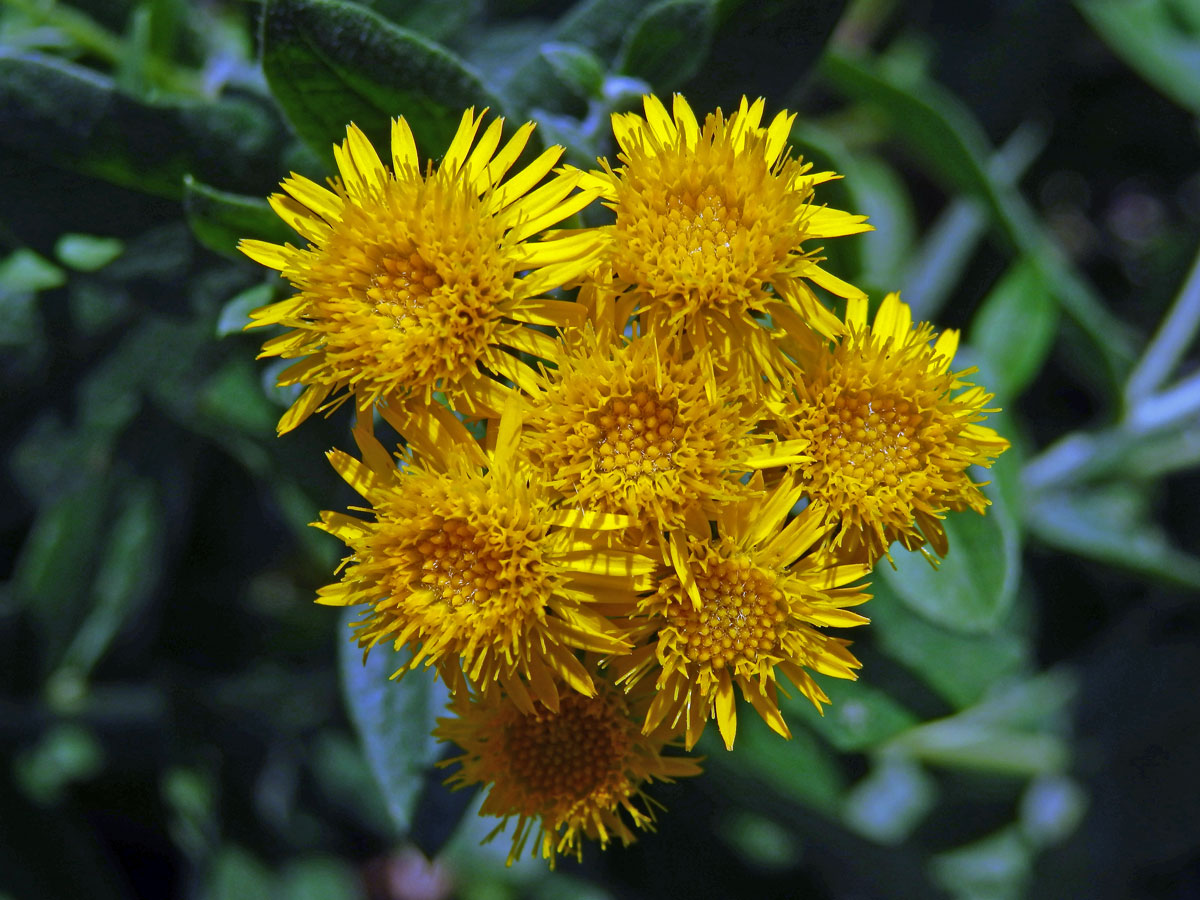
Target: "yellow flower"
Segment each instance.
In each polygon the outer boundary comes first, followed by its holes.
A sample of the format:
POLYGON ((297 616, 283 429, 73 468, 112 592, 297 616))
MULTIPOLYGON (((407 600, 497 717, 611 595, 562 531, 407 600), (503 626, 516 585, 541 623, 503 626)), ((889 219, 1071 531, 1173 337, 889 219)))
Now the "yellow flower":
POLYGON ((337 450, 328 454, 337 472, 369 502, 374 521, 326 511, 317 526, 341 539, 351 549, 340 581, 319 590, 318 602, 338 606, 368 605, 357 628, 358 642, 368 650, 383 641, 413 652, 396 676, 421 664, 435 665, 445 681, 456 690, 468 685, 490 692, 500 685, 524 711, 532 712, 535 700, 554 710, 559 705, 558 682, 589 696, 595 691, 592 679, 575 656, 576 650, 621 654, 629 646, 596 607, 632 609, 634 592, 645 588, 653 561, 612 547, 606 530, 627 528, 629 520, 618 516, 587 516, 551 509, 551 498, 528 480, 516 455, 516 417, 505 411, 493 452, 483 452, 452 413, 437 405, 424 409, 383 409, 385 416, 421 456, 402 456, 399 467, 363 425, 355 431, 364 462, 337 450))
POLYGON ((659 531, 680 526, 687 511, 694 508, 709 513, 718 503, 747 495, 741 476, 750 470, 804 461, 802 441, 779 442, 771 435, 754 433, 763 414, 757 398, 746 396, 750 388, 716 376, 708 350, 703 348, 682 362, 653 336, 626 339, 590 327, 561 344, 528 402, 525 436, 536 477, 564 497, 563 505, 581 509, 624 514, 659 531))
POLYGON ((864 218, 815 203, 814 186, 838 177, 833 172, 811 173, 811 165, 788 156, 787 141, 794 116, 781 111, 766 128, 760 126, 765 103, 760 99, 749 105, 745 99, 727 120, 719 109, 700 125, 683 96, 674 95, 672 117, 656 96, 644 97, 645 118, 632 113, 612 117, 621 166, 615 169, 602 159, 603 170, 589 173, 582 184, 597 191, 616 216, 607 257, 620 285, 636 293, 647 329, 670 334, 684 328, 691 344, 732 344, 732 350, 769 354, 763 330, 751 313, 793 310, 823 334, 836 335, 842 323, 819 302, 808 281, 843 297, 861 296, 861 291, 824 271, 806 243, 870 230, 864 218))
MULTIPOLYGON (((818 631, 819 626, 855 626, 869 620, 846 609, 870 598, 851 583, 870 572, 866 564, 841 564, 822 538, 829 530, 808 508, 784 525, 802 490, 786 477, 764 498, 729 503, 718 511, 715 538, 707 522, 690 522, 687 535, 672 534, 671 565, 660 577, 656 591, 639 601, 639 617, 631 624, 630 638, 640 646, 630 655, 610 660, 617 682, 632 686, 653 674, 657 693, 644 720, 647 732, 663 727, 683 732, 688 750, 700 737, 708 719, 715 717, 727 748, 732 749, 736 733, 735 686, 773 730, 785 737, 791 736, 777 704, 777 679, 780 672, 820 709, 829 699, 805 669, 852 680, 859 663, 847 650, 848 642, 818 631)), ((761 473, 751 481, 761 488, 761 473)))
POLYGON ((653 825, 652 803, 642 790, 650 782, 700 774, 697 760, 663 754, 666 739, 642 734, 625 698, 612 688, 602 687, 595 697, 565 694, 556 713, 542 709, 532 713, 523 711, 502 695, 480 698, 455 697, 452 708, 457 718, 441 719, 434 735, 458 745, 464 752, 445 764, 462 766, 447 780, 454 788, 477 784, 488 786, 480 814, 504 818, 489 840, 513 817, 517 818, 508 864, 523 854, 529 836, 534 835, 534 851, 554 864, 558 853, 571 853, 581 859, 583 838, 598 841, 603 849, 614 837, 627 845, 636 839, 632 828, 651 829, 653 825))
POLYGON ((783 405, 778 430, 793 438, 807 438, 813 462, 799 467, 805 490, 828 524, 841 523, 834 541, 847 553, 875 561, 898 539, 909 550, 927 543, 943 557, 948 549, 942 518, 946 511, 970 508, 982 514, 989 501, 967 474, 969 465, 989 466, 1009 444, 992 429, 976 424, 985 418, 992 395, 962 379, 972 371, 950 372, 959 334, 949 329, 936 338, 929 323, 913 325, 911 311, 894 292, 886 297, 869 327, 866 299, 848 302, 845 335, 832 344, 814 337, 807 329, 792 332, 789 346, 800 364, 795 385, 797 401, 783 405))
POLYGON ((240 248, 253 259, 282 273, 301 291, 295 297, 255 310, 251 326, 284 325, 289 330, 265 343, 261 355, 301 359, 280 375, 279 384, 307 386, 279 423, 279 432, 289 431, 323 405, 334 406, 353 395, 360 410, 381 400, 416 395, 429 402, 434 391, 443 391, 454 406, 470 413, 495 414, 503 404, 503 389, 480 368, 518 380, 524 367, 503 348, 536 350, 528 324, 559 326, 578 320, 575 305, 539 296, 573 279, 592 264, 600 247, 596 235, 585 232, 535 244, 528 239, 583 208, 594 195, 574 192, 577 176, 557 177, 531 193, 557 162, 563 148, 553 146, 522 170, 502 181, 525 147, 534 126, 526 123, 498 153, 503 121, 496 118, 475 142, 483 117, 468 109, 438 168, 422 170, 411 131, 403 117, 392 121, 391 169, 383 163, 363 133, 351 124, 344 143, 333 148, 341 177, 332 181, 332 192, 297 174, 281 183, 285 193, 270 197, 276 213, 310 242, 304 249, 245 239, 240 248))

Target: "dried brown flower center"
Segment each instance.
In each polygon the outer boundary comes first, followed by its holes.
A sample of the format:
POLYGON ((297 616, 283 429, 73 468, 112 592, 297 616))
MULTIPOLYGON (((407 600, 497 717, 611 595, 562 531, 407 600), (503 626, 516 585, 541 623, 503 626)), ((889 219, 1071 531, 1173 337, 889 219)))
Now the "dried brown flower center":
POLYGON ((547 711, 534 715, 518 716, 503 728, 503 742, 507 762, 514 778, 531 794, 548 803, 559 801, 575 802, 602 788, 622 772, 623 761, 629 749, 630 739, 624 722, 615 706, 604 697, 588 698, 573 694, 562 698, 558 714, 547 711))

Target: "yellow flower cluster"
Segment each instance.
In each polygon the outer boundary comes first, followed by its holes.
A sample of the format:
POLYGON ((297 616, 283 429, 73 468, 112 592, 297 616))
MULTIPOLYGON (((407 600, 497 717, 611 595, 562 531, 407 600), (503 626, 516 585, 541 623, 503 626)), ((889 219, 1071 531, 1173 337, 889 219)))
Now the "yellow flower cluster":
POLYGON ((590 172, 557 165, 563 148, 553 146, 514 172, 534 129, 527 123, 505 140, 504 122, 467 111, 440 164, 423 166, 405 119, 393 122, 389 166, 354 125, 335 152, 340 175, 326 188, 294 174, 270 203, 309 242, 305 248, 245 240, 243 252, 287 277, 299 292, 253 313, 253 326, 283 326, 261 354, 296 359, 279 382, 304 388, 278 425, 281 432, 352 399, 358 454, 330 452, 333 467, 366 501, 369 518, 325 511, 318 525, 348 546, 339 580, 318 592, 321 604, 363 607, 355 635, 366 651, 382 642, 406 654, 397 674, 429 666, 453 689, 452 714, 436 733, 462 750, 452 784, 488 786, 483 812, 516 821, 514 857, 533 834, 537 853, 581 852, 582 839, 629 841, 654 818, 645 785, 699 772, 689 751, 713 718, 727 747, 734 746, 739 696, 780 735, 790 735, 776 699, 789 682, 819 709, 829 700, 811 673, 852 679, 860 663, 828 629, 861 625, 866 576, 891 545, 945 555, 944 513, 988 505, 967 468, 991 463, 1008 443, 980 423, 992 397, 951 369, 958 335, 917 323, 894 293, 871 316, 864 293, 822 268, 821 241, 869 230, 864 218, 823 205, 816 189, 832 178, 789 154, 792 117, 782 112, 764 126, 762 100, 698 119, 680 95, 670 109, 650 95, 643 112, 612 117, 619 155, 590 172), (578 228, 577 213, 607 206, 610 224, 578 228), (390 453, 378 434, 386 426, 404 442, 390 453))

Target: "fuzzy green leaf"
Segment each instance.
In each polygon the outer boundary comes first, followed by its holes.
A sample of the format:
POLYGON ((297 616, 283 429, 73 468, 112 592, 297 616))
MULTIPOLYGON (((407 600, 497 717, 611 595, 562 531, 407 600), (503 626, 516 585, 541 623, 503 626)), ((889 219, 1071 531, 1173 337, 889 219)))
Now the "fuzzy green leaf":
POLYGON ((184 178, 184 209, 188 223, 197 240, 210 249, 227 257, 244 260, 244 256, 237 250, 237 242, 246 237, 281 244, 298 239, 296 233, 278 218, 265 199, 234 194, 211 187, 189 176, 184 178))
POLYGON ((358 124, 385 157, 390 141, 390 119, 403 114, 411 127, 420 153, 436 159, 446 150, 466 107, 502 109, 497 99, 459 58, 419 34, 400 28, 368 9, 335 0, 269 0, 264 13, 262 66, 271 90, 295 131, 326 163, 332 163, 332 145, 344 139, 348 122, 358 124))
POLYGON ((375 648, 364 662, 362 652, 351 639, 349 625, 361 618, 362 612, 351 608, 341 616, 340 664, 344 694, 351 717, 362 740, 366 756, 398 833, 407 835, 423 785, 423 776, 439 757, 440 744, 431 734, 438 716, 443 713, 447 697, 445 686, 428 671, 414 671, 397 682, 388 678, 403 662, 386 644, 375 648))
POLYGON ((139 101, 117 90, 110 79, 78 65, 31 55, 0 57, 0 144, 39 162, 49 162, 139 191, 172 198, 181 196, 183 175, 190 172, 201 178, 244 189, 256 189, 263 181, 263 172, 275 171, 279 137, 277 124, 270 110, 254 100, 238 98, 153 104, 139 101))
POLYGON ((988 296, 973 320, 970 331, 970 345, 982 356, 991 380, 986 384, 1004 404, 1020 395, 1038 373, 1051 349, 1057 329, 1058 308, 1036 266, 1025 258, 1013 265, 988 296))
POLYGON ((585 99, 599 97, 602 91, 605 74, 604 64, 587 48, 575 44, 552 42, 547 42, 540 47, 540 53, 562 83, 585 99))
POLYGON ((618 70, 623 74, 645 80, 659 93, 666 93, 680 86, 697 73, 703 65, 710 49, 716 25, 716 3, 711 0, 661 0, 646 7, 627 32, 618 57, 618 70))

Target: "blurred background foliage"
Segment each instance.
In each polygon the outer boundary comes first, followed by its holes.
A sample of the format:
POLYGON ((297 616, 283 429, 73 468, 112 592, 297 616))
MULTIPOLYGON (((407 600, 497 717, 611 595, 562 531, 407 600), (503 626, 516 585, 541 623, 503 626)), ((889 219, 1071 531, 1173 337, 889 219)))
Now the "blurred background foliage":
POLYGON ((745 2, 738 0, 423 1, 419 0, 2 0, 0 15, 0 401, 5 502, 0 515, 0 898, 406 898, 613 897, 1180 898, 1200 896, 1200 530, 1200 383, 1192 341, 1200 315, 1200 276, 1191 266, 1200 238, 1200 5, 1193 0, 745 2), (350 118, 379 140, 391 115, 407 115, 423 150, 437 152, 466 104, 488 105, 518 122, 531 118, 580 165, 612 152, 608 118, 649 91, 682 90, 700 113, 749 95, 797 111, 796 152, 846 175, 823 195, 832 206, 869 214, 878 230, 830 248, 830 269, 876 293, 899 288, 918 315, 965 331, 964 356, 1005 407, 996 424, 1015 444, 993 471, 992 512, 950 521, 952 553, 936 576, 919 560, 881 566, 854 650, 866 664, 858 683, 826 682, 835 703, 823 719, 793 703, 794 740, 783 743, 750 715, 733 754, 710 742, 706 776, 655 793, 667 806, 655 835, 548 873, 540 860, 503 868, 507 842, 478 846, 490 827, 429 768, 443 751, 426 736, 443 700, 430 678, 390 685, 383 653, 364 667, 332 613, 310 603, 338 559, 337 542, 306 527, 319 510, 353 502, 322 458, 326 447, 351 445, 342 415, 276 440, 273 425, 287 399, 272 386, 276 367, 253 363, 258 337, 239 334, 248 310, 284 295, 286 286, 232 250, 237 237, 289 238, 261 199, 292 169, 321 179, 350 118))

